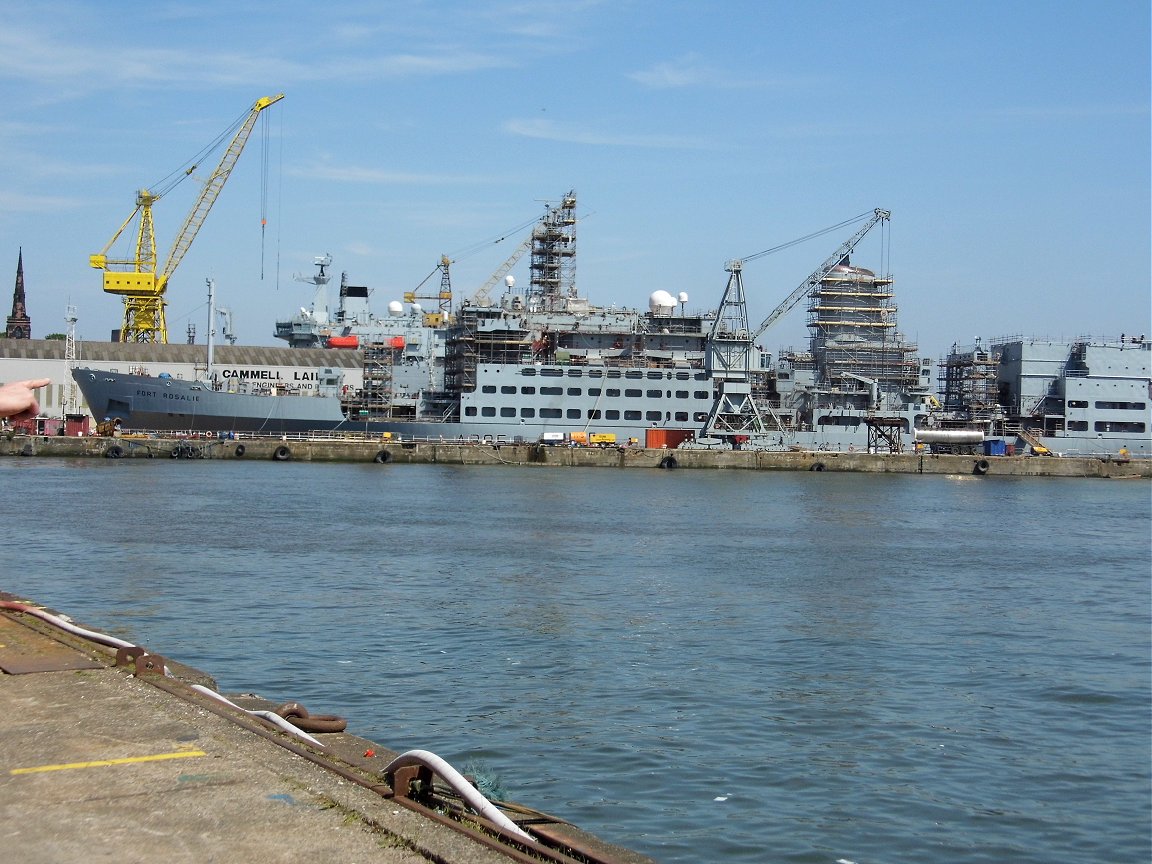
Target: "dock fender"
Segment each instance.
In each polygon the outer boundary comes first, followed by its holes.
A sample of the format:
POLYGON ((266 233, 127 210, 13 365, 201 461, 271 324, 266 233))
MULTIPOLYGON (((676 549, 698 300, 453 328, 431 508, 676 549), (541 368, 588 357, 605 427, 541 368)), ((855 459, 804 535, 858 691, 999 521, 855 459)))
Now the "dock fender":
POLYGON ((810 471, 825 471, 825 464, 822 462, 816 462, 810 466, 810 471))
POLYGON ((673 456, 666 456, 660 460, 658 467, 662 469, 674 469, 678 467, 678 462, 673 456))
POLYGON ((234 452, 236 457, 239 458, 245 456, 246 448, 244 444, 237 444, 234 452))
POLYGON ((973 473, 980 476, 987 474, 990 466, 988 460, 984 459, 980 459, 974 464, 973 473))
POLYGON ((280 445, 274 450, 272 458, 276 461, 287 461, 291 459, 291 451, 286 445, 280 445))
POLYGON ((375 455, 373 461, 377 464, 385 464, 392 461, 392 455, 388 450, 380 449, 375 455))
POLYGON ((122 458, 123 454, 122 448, 118 445, 112 445, 104 451, 104 458, 117 459, 122 458))

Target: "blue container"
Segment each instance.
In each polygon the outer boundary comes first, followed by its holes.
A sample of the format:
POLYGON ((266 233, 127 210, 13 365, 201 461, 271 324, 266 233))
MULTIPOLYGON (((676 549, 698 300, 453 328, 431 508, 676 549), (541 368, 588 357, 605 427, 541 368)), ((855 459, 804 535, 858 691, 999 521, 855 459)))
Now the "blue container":
POLYGON ((990 439, 984 441, 984 455, 989 456, 1006 456, 1006 441, 999 439, 990 439))

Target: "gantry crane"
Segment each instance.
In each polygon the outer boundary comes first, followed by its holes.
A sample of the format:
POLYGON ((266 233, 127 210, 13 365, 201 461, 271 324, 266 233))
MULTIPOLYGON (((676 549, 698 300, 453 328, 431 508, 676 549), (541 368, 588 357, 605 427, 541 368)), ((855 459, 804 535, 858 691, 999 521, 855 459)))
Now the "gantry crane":
MULTIPOLYGON (((742 277, 743 264, 784 247, 778 247, 727 263, 728 282, 708 340, 707 363, 717 388, 716 399, 704 425, 703 436, 722 438, 733 446, 746 437, 764 434, 764 424, 751 393, 751 358, 755 341, 781 317, 789 311, 809 292, 819 285, 839 264, 844 263, 856 246, 875 225, 890 218, 890 212, 876 208, 865 224, 773 310, 755 331, 749 329, 742 277)), ((864 218, 860 216, 818 233, 822 234, 864 218)))
MULTIPOLYGON (((262 111, 283 98, 284 93, 258 99, 231 140, 220 162, 205 184, 195 204, 186 217, 162 266, 158 270, 152 207, 168 190, 153 192, 145 188, 138 191, 134 210, 100 252, 90 257, 90 267, 103 270, 103 291, 124 297, 125 310, 120 335, 120 342, 168 343, 164 297, 169 279, 189 248, 231 173, 262 111), (137 216, 139 220, 136 233, 135 254, 132 258, 110 259, 107 253, 137 216)), ((183 173, 188 176, 196 169, 195 164, 183 173)))

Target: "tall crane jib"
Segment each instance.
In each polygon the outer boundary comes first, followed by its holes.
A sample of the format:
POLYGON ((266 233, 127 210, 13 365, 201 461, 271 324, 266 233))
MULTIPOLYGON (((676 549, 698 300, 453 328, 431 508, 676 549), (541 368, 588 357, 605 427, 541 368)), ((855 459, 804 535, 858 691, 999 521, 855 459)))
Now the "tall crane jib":
MULTIPOLYGON (((751 360, 755 341, 841 264, 875 225, 890 220, 890 211, 876 208, 864 224, 777 306, 754 331, 749 325, 742 275, 743 264, 786 247, 777 247, 726 263, 729 279, 709 336, 706 363, 716 383, 716 398, 701 431, 702 437, 723 439, 733 444, 747 437, 763 434, 765 428, 751 390, 751 360)), ((859 221, 868 214, 862 215, 800 240, 804 240, 859 221)))
POLYGON ((187 215, 162 265, 158 266, 152 206, 179 182, 192 174, 197 166, 193 165, 164 188, 138 190, 135 208, 100 252, 90 256, 90 266, 103 271, 103 291, 124 297, 124 315, 120 333, 120 342, 168 343, 164 296, 170 278, 187 252, 236 164, 262 111, 284 98, 284 93, 258 99, 241 121, 218 164, 203 186, 194 205, 187 215), (128 227, 138 218, 132 257, 109 258, 109 251, 128 227))

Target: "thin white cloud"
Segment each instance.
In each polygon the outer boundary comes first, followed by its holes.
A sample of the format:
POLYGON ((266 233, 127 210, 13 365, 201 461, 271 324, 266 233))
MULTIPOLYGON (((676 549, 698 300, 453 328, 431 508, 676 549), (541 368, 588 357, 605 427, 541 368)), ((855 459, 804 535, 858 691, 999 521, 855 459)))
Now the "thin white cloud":
POLYGON ((705 63, 698 54, 688 53, 676 59, 657 63, 632 73, 628 77, 642 86, 651 89, 722 88, 727 89, 759 86, 759 82, 735 78, 705 63))
POLYGON ((1006 108, 993 112, 997 116, 1031 119, 1075 119, 1104 117, 1147 116, 1149 112, 1149 105, 1123 105, 1094 104, 1090 105, 1064 105, 1006 108))
POLYGON ((288 57, 250 51, 206 50, 202 47, 178 48, 150 48, 146 46, 119 46, 96 42, 73 41, 29 27, 0 27, 0 78, 27 83, 43 92, 67 93, 69 97, 110 88, 167 86, 175 84, 234 83, 258 81, 296 82, 300 81, 371 80, 455 75, 516 66, 517 61, 506 53, 470 50, 454 43, 429 44, 418 50, 374 55, 361 53, 353 56, 332 50, 323 55, 288 57))
POLYGON ((486 182, 485 178, 474 176, 393 171, 350 165, 331 165, 318 164, 288 169, 287 173, 293 176, 327 181, 381 185, 449 185, 486 182))
POLYGON ((722 80, 716 71, 703 65, 695 55, 687 55, 677 60, 662 62, 632 73, 628 77, 645 87, 652 89, 676 89, 705 86, 716 86, 722 80))
POLYGON ((664 149, 716 149, 716 144, 702 139, 679 135, 643 134, 581 127, 574 123, 566 123, 541 118, 537 119, 513 119, 505 122, 502 128, 510 134, 530 138, 593 146, 664 149))
MULTIPOLYGON (((572 40, 576 35, 586 15, 598 8, 608 6, 611 0, 569 0, 565 3, 543 6, 536 0, 512 0, 507 2, 469 6, 468 11, 471 15, 471 19, 493 32, 526 39, 572 40)), ((565 50, 563 41, 552 41, 549 45, 550 51, 565 50)))
POLYGON ((687 53, 675 59, 656 63, 646 68, 630 73, 627 77, 641 86, 653 90, 700 89, 727 90, 788 90, 813 87, 814 78, 792 75, 765 77, 761 75, 743 77, 708 64, 699 54, 687 53))
POLYGON ((4 190, 0 190, 0 210, 9 214, 16 213, 49 213, 82 208, 86 203, 74 198, 56 196, 34 195, 4 190))

